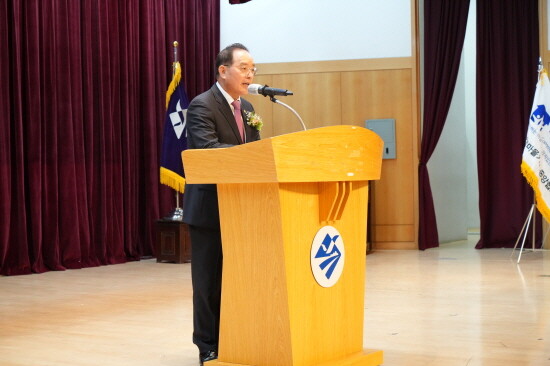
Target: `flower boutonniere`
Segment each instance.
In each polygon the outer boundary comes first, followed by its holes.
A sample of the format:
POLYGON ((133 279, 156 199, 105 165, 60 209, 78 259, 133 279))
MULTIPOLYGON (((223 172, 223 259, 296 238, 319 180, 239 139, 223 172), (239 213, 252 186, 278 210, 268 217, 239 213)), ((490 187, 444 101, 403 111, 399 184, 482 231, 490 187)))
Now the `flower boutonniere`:
POLYGON ((245 111, 245 114, 247 118, 247 124, 255 128, 259 131, 260 131, 263 125, 263 123, 262 119, 259 115, 254 112, 251 112, 245 111))

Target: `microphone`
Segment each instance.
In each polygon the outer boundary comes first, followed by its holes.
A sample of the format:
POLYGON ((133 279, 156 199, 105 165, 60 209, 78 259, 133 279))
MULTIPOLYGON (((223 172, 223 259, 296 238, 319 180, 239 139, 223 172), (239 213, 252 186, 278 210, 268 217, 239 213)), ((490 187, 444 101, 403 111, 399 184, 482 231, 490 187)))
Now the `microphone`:
POLYGON ((293 95, 293 92, 288 90, 284 89, 273 88, 266 85, 263 86, 259 84, 250 84, 248 88, 248 92, 253 95, 274 96, 276 95, 281 96, 293 95))

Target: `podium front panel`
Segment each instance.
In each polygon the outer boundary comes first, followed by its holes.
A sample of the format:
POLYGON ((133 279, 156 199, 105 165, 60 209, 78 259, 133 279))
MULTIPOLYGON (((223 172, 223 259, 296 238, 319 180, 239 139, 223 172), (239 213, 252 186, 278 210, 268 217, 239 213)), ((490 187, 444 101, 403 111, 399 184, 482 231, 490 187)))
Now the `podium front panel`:
POLYGON ((222 184, 218 186, 224 260, 219 358, 220 362, 251 365, 313 365, 362 351, 363 329, 365 257, 368 187, 367 182, 353 182, 345 205, 342 209, 340 220, 331 223, 319 221, 319 202, 324 186, 316 183, 274 183, 222 184), (341 233, 346 250, 345 265, 339 281, 332 287, 324 288, 317 283, 312 272, 310 258, 312 241, 319 229, 329 223, 341 233))

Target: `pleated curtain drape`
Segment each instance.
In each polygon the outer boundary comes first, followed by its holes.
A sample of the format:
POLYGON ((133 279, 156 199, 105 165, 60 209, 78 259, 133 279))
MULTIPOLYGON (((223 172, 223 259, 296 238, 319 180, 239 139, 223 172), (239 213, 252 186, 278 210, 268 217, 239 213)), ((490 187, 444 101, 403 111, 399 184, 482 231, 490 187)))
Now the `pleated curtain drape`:
MULTIPOLYGON (((539 52, 538 0, 477 0, 477 142, 480 222, 480 240, 475 248, 513 247, 520 233, 533 201, 533 192, 522 175, 520 168, 528 123, 537 81, 537 69, 539 52)), ((541 216, 537 213, 536 241, 540 247, 541 231, 541 216)))
POLYGON ((469 0, 444 1, 440 0, 425 0, 424 5, 424 98, 421 152, 418 169, 419 183, 419 249, 423 250, 439 246, 436 218, 427 165, 430 158, 433 153, 441 135, 447 116, 452 99, 458 73, 465 34, 469 7, 469 0))
MULTIPOLYGON (((480 224, 480 240, 475 248, 511 247, 515 244, 533 201, 532 191, 521 174, 520 168, 522 152, 525 142, 525 136, 537 78, 536 70, 539 48, 538 0, 477 0, 477 72, 476 92, 477 108, 477 146, 480 224)), ((425 0, 424 110, 419 177, 419 249, 427 249, 439 246, 436 218, 426 165, 436 146, 445 122, 455 85, 463 44, 469 0, 455 1, 425 0)), ((540 216, 537 212, 537 242, 540 247, 540 216)))
POLYGON ((156 220, 169 213, 175 205, 174 191, 159 184, 159 154, 164 122, 165 92, 171 78, 172 42, 178 39, 186 89, 190 98, 210 87, 214 80, 214 58, 219 49, 219 0, 33 1, 14 0, 0 3, 0 42, 4 51, 0 63, 0 275, 12 275, 120 263, 154 254, 154 225, 156 220))

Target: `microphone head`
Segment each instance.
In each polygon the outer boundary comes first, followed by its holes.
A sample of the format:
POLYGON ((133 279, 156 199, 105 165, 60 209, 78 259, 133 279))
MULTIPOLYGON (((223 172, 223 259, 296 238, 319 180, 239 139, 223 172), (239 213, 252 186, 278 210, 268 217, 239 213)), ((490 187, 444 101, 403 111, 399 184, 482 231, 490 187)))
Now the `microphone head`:
POLYGON ((259 89, 263 86, 259 84, 251 84, 248 86, 248 90, 249 94, 255 95, 259 95, 259 89))

